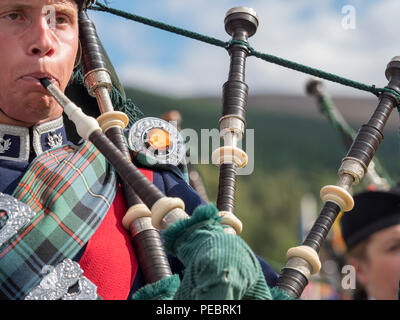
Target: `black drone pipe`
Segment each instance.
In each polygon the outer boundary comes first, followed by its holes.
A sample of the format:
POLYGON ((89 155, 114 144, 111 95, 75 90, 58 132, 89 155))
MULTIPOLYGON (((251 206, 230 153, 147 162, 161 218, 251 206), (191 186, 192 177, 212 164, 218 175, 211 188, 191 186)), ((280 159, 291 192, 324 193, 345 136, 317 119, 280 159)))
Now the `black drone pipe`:
MULTIPOLYGON (((337 185, 332 185, 326 186, 321 189, 321 195, 324 205, 317 219, 306 238, 301 246, 289 249, 287 253, 287 262, 285 266, 282 270, 277 282, 277 286, 295 298, 300 297, 311 275, 318 272, 321 266, 318 255, 319 250, 339 213, 351 210, 354 204, 353 198, 349 192, 351 186, 359 183, 367 171, 367 169, 383 138, 383 130, 388 119, 393 109, 399 105, 399 98, 393 93, 386 91, 381 95, 377 106, 369 121, 360 128, 346 156, 342 161, 339 171, 339 180, 337 185)), ((394 57, 388 65, 386 71, 386 76, 389 81, 387 88, 391 89, 400 94, 400 57, 394 57)))
POLYGON ((238 218, 234 215, 236 183, 237 169, 246 166, 248 159, 246 153, 237 147, 237 142, 241 140, 243 136, 246 124, 246 113, 248 93, 248 87, 245 81, 245 67, 246 59, 249 55, 248 42, 248 38, 254 35, 258 27, 258 19, 256 14, 253 9, 245 7, 235 7, 228 11, 225 18, 225 29, 228 34, 232 36, 232 42, 229 48, 230 60, 230 68, 227 82, 223 85, 222 112, 222 116, 220 119, 220 134, 224 141, 224 146, 214 151, 212 157, 212 162, 220 167, 219 183, 217 201, 217 207, 222 217, 222 223, 233 227, 238 235, 242 229, 242 224, 238 218))
MULTIPOLYGON (((353 142, 356 133, 346 121, 324 90, 322 81, 317 78, 311 78, 306 85, 306 92, 311 96, 315 97, 318 106, 321 113, 325 115, 332 125, 339 133, 342 139, 344 145, 348 150, 353 142)), ((376 156, 375 156, 368 166, 368 170, 365 175, 365 179, 368 185, 374 188, 374 190, 389 190, 393 183, 390 178, 380 164, 376 156)))
MULTIPOLYGON (((84 76, 85 84, 90 95, 97 99, 101 115, 98 119, 103 131, 118 148, 126 159, 130 160, 130 154, 126 142, 123 131, 128 121, 126 115, 120 112, 115 112, 110 97, 109 93, 112 89, 112 82, 103 51, 94 23, 89 18, 85 10, 79 11, 79 34, 82 51, 82 58, 81 65, 84 76)), ((122 180, 122 188, 128 208, 129 208, 123 220, 123 225, 131 234, 132 242, 138 257, 139 264, 147 283, 152 283, 162 279, 172 274, 166 254, 163 247, 159 232, 151 225, 151 212, 143 203, 132 188, 122 180)))

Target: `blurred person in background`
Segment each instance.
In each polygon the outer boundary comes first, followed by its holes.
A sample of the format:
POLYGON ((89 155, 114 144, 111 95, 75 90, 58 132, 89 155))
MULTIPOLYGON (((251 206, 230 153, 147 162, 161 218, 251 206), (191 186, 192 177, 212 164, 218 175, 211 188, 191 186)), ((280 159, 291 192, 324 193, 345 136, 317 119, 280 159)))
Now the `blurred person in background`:
POLYGON ((354 267, 357 282, 354 294, 353 299, 357 300, 362 299, 391 300, 395 300, 399 299, 400 264, 400 187, 398 186, 388 191, 370 191, 359 193, 354 197, 355 205, 351 211, 344 214, 340 220, 342 235, 347 248, 347 263, 354 267))

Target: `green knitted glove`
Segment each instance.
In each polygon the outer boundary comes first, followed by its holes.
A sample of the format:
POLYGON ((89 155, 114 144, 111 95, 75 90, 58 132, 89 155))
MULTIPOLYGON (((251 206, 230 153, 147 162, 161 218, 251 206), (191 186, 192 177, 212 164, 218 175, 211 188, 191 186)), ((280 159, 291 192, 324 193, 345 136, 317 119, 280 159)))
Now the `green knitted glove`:
POLYGON ((270 289, 271 295, 273 300, 296 300, 296 298, 292 296, 280 288, 276 286, 277 287, 273 287, 270 289))
POLYGON ((258 260, 246 243, 238 236, 225 233, 218 217, 218 211, 213 204, 197 208, 190 219, 180 221, 167 229, 164 234, 165 244, 168 251, 179 259, 185 266, 184 274, 181 285, 173 298, 179 300, 204 300, 225 299, 229 300, 250 299, 271 299, 271 294, 267 285, 258 260))
POLYGON ((133 300, 172 300, 180 284, 180 280, 178 275, 173 275, 163 279, 152 284, 148 284, 139 290, 134 293, 131 298, 133 300))

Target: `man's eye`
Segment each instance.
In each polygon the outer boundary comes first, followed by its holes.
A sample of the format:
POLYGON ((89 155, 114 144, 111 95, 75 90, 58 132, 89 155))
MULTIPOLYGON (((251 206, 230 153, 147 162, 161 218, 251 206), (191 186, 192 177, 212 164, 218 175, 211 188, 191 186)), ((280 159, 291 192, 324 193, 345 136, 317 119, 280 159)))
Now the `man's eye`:
POLYGON ((400 244, 395 244, 397 245, 391 245, 393 246, 389 247, 389 251, 392 252, 399 250, 400 250, 400 244))
POLYGON ((21 18, 21 15, 18 13, 12 12, 14 13, 10 13, 5 16, 8 20, 15 21, 21 18))
POLYGON ((63 16, 59 16, 57 17, 56 18, 56 23, 59 24, 65 24, 69 22, 69 19, 67 17, 63 16))

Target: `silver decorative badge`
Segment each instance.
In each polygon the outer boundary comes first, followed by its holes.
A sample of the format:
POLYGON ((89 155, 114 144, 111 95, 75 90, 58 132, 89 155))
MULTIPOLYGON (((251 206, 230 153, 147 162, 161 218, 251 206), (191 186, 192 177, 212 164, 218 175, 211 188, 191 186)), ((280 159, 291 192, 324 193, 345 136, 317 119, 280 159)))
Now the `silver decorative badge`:
POLYGON ((164 120, 153 117, 147 117, 149 118, 144 118, 134 123, 129 132, 128 142, 133 151, 139 152, 150 158, 149 159, 151 163, 154 159, 157 163, 176 165, 183 162, 186 152, 183 138, 175 126, 164 120))
POLYGON ((0 122, 0 159, 3 159, 17 161, 28 161, 29 157, 30 143, 30 137, 28 128, 9 125, 1 124, 0 122), (11 146, 13 146, 15 150, 12 153, 7 155, 7 151, 11 150, 11 146), (6 135, 14 137, 6 139, 4 138, 6 135), (16 143, 19 147, 15 145, 16 143))
POLYGON ((11 143, 11 139, 6 139, 6 140, 0 137, 0 154, 3 154, 10 149, 11 143))
POLYGON ((31 219, 35 216, 35 213, 31 210, 29 206, 19 201, 13 197, 6 194, 0 193, 0 206, 1 218, 2 222, 6 220, 5 224, 0 230, 0 246, 7 241, 16 234, 18 233, 18 231, 28 224, 31 219))
POLYGON ((48 145, 49 149, 63 145, 63 139, 61 133, 57 134, 57 130, 63 129, 63 117, 58 118, 35 126, 33 126, 33 131, 32 144, 35 151, 36 155, 40 155, 47 150, 48 145), (45 135, 45 141, 41 140, 45 135))
POLYGON ((95 300, 98 298, 97 293, 97 287, 91 282, 86 277, 82 276, 83 272, 78 263, 68 259, 66 259, 55 267, 51 266, 43 266, 42 273, 47 275, 41 280, 39 285, 30 292, 25 298, 25 300, 95 300), (70 292, 73 286, 77 286, 79 288, 74 292, 70 292))
POLYGON ((58 134, 54 132, 53 133, 49 133, 47 136, 47 143, 50 148, 52 148, 60 146, 63 144, 62 134, 60 133, 58 134))

